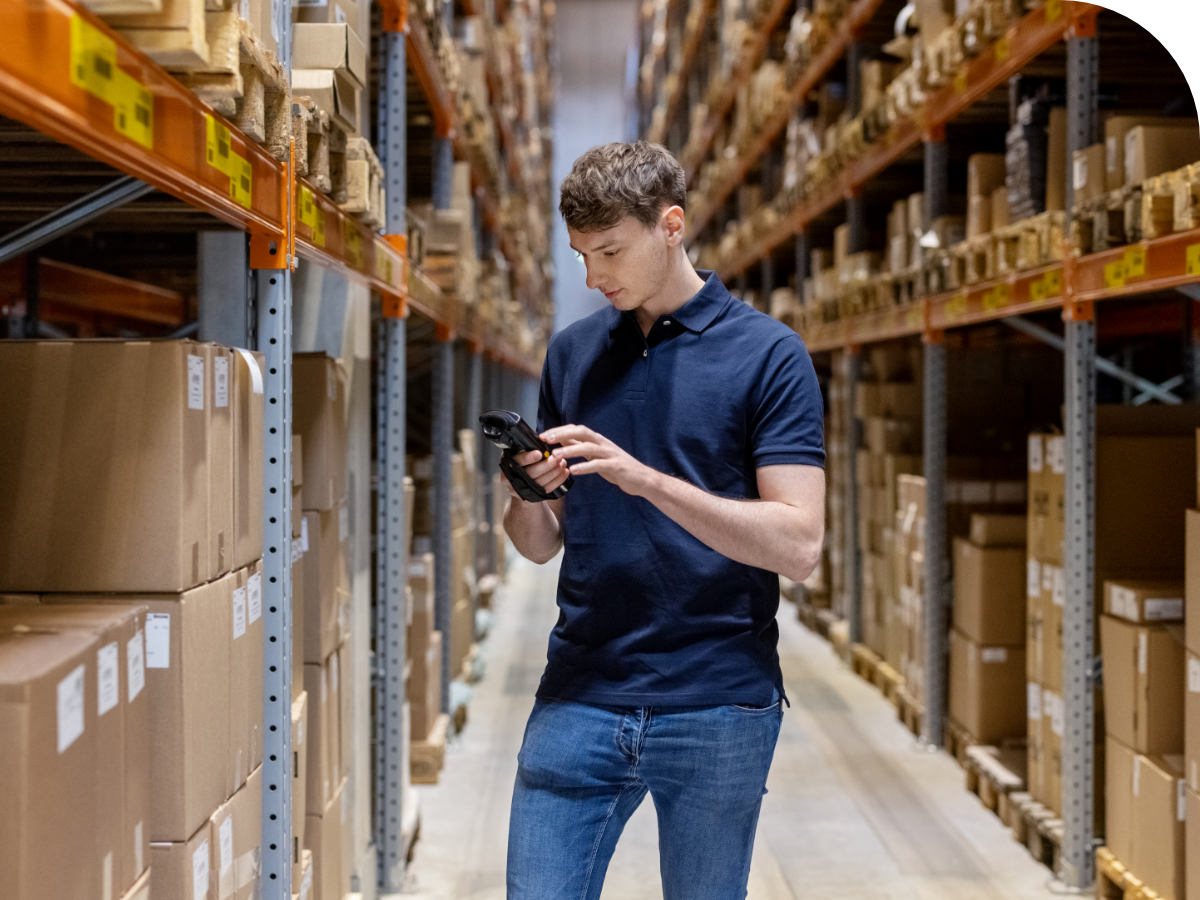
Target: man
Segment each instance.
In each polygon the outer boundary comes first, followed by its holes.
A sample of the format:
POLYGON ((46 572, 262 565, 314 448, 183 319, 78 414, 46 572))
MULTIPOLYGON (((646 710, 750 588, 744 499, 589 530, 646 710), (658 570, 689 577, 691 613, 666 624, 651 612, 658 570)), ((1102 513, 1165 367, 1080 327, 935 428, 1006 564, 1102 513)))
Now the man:
POLYGON ((683 248, 686 189, 683 169, 662 146, 640 142, 595 147, 578 159, 562 186, 560 207, 574 248, 586 266, 588 287, 601 290, 612 306, 574 324, 551 340, 542 376, 538 430, 557 449, 545 460, 535 451, 518 460, 547 492, 574 475, 574 486, 561 500, 529 504, 512 493, 504 527, 521 555, 543 564, 564 548, 557 599, 561 614, 549 640, 548 662, 521 749, 510 823, 508 894, 510 900, 596 899, 623 825, 649 791, 657 811, 664 896, 669 900, 744 899, 756 824, 782 716, 783 687, 777 652, 778 572, 801 582, 820 560, 824 523, 823 410, 815 373, 803 344, 792 330, 733 298, 715 275, 694 271, 683 248))

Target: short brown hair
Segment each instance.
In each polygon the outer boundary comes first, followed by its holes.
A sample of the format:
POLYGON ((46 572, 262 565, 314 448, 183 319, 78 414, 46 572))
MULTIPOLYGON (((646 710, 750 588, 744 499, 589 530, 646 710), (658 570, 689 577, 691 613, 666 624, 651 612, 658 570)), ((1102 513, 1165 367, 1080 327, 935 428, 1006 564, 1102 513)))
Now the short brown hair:
POLYGON ((594 232, 613 227, 626 217, 632 217, 648 228, 656 224, 662 211, 673 205, 686 210, 686 181, 683 168, 663 145, 640 140, 632 143, 615 142, 591 148, 576 160, 570 173, 562 183, 559 209, 568 227, 580 232, 594 232))

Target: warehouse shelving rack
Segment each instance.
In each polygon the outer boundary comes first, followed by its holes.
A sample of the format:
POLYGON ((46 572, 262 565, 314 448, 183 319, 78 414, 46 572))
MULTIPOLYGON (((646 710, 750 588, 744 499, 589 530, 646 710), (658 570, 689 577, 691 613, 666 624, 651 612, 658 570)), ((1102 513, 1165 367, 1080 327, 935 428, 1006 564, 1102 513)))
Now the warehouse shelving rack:
MULTIPOLYGON (((292 274, 300 257, 367 287, 378 296, 382 319, 377 395, 378 511, 376 542, 376 685, 374 877, 363 879, 370 866, 360 866, 360 891, 398 891, 412 834, 403 830, 408 799, 401 796, 400 766, 408 764, 399 721, 404 699, 404 601, 407 570, 403 507, 406 441, 405 321, 411 311, 435 323, 439 356, 435 411, 438 626, 448 630, 450 458, 453 447, 453 351, 456 338, 471 352, 468 401, 469 421, 478 418, 485 364, 492 402, 516 406, 523 384, 540 373, 540 361, 528 357, 408 262, 405 255, 406 43, 417 48, 413 60, 418 76, 436 71, 436 63, 406 19, 407 0, 386 2, 379 150, 388 186, 387 226, 378 234, 350 217, 295 172, 291 160, 277 161, 84 8, 66 0, 0 0, 0 28, 7 40, 0 62, 0 113, 125 174, 110 185, 0 240, 0 262, 13 258, 156 189, 248 235, 248 260, 257 308, 257 344, 265 355, 264 476, 264 769, 262 891, 265 900, 289 900, 291 886, 290 609, 292 274)), ((182 315, 180 295, 92 272, 50 264, 49 272, 68 284, 105 288, 104 309, 174 322, 182 315)), ((443 122, 453 122, 453 105, 438 80, 420 81, 443 122)), ((434 177, 448 189, 452 156, 444 155, 434 177)), ((485 199, 485 223, 494 229, 499 223, 494 198, 485 199)), ((279 56, 290 71, 290 29, 285 28, 279 56)), ((284 0, 283 21, 290 21, 290 1, 284 0)), ((478 3, 462 3, 468 13, 478 13, 478 3)))
MULTIPOLYGON (((999 322, 1060 350, 1064 356, 1064 419, 1066 478, 1064 564, 1065 587, 1064 636, 1063 838, 1056 880, 1066 892, 1086 891, 1095 879, 1093 812, 1095 656, 1093 594, 1094 560, 1096 372, 1100 371, 1124 381, 1146 396, 1177 404, 1181 396, 1096 354, 1096 312, 1116 300, 1136 301, 1155 292, 1174 290, 1190 301, 1200 300, 1200 232, 1199 228, 1079 257, 1065 245, 1063 260, 893 307, 804 327, 800 332, 812 354, 835 353, 834 365, 847 382, 845 434, 837 436, 849 447, 857 446, 853 393, 864 345, 919 336, 923 347, 923 464, 927 491, 924 571, 926 655, 921 744, 930 749, 942 746, 947 689, 944 676, 950 596, 945 549, 947 334, 974 326, 999 322), (1024 317, 1048 312, 1062 317, 1062 337, 1024 317)), ((746 269, 761 261, 764 294, 772 288, 771 252, 793 238, 796 243, 797 284, 807 271, 808 225, 845 202, 852 251, 866 249, 865 218, 861 201, 862 188, 923 142, 924 186, 930 220, 945 213, 948 188, 947 124, 1050 48, 1065 42, 1068 154, 1091 145, 1100 137, 1097 5, 1069 0, 1049 0, 1011 25, 1004 35, 958 69, 950 83, 927 94, 921 113, 893 124, 885 136, 717 272, 744 285, 746 269)), ((855 31, 879 4, 858 0, 827 48, 817 55, 790 96, 789 108, 777 114, 705 205, 689 212, 689 237, 694 239, 751 171, 786 122, 791 106, 832 68, 832 56, 847 53, 855 31)), ((849 454, 845 511, 846 614, 852 643, 863 633, 854 452, 849 454)), ((685 162, 689 180, 700 162, 690 158, 685 162)), ((1067 178, 1068 210, 1073 185, 1067 178)))

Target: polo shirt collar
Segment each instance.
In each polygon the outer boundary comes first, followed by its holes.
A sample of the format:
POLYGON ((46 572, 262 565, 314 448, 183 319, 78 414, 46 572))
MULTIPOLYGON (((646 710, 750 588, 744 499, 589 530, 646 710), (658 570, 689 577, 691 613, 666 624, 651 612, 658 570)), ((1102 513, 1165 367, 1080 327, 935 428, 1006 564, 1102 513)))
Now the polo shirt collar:
MULTIPOLYGON (((714 271, 697 269, 697 274, 706 281, 697 294, 674 312, 671 317, 685 328, 695 333, 700 333, 707 329, 727 306, 732 297, 714 271)), ((610 333, 615 331, 626 317, 632 318, 632 314, 622 313, 611 307, 612 312, 610 333)))

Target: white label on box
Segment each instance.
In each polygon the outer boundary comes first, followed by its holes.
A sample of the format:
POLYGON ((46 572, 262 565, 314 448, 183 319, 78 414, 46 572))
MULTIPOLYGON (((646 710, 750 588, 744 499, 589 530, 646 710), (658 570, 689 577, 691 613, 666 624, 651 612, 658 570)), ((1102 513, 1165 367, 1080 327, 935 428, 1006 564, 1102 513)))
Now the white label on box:
POLYGON ((248 21, 250 17, 250 11, 249 0, 241 0, 240 4, 239 13, 240 18, 248 21))
POLYGON ((306 515, 301 520, 300 548, 302 553, 307 553, 309 548, 308 533, 308 523, 306 515))
POLYGON ((113 854, 110 850, 104 857, 102 862, 101 885, 101 890, 102 900, 112 900, 113 894, 113 854))
POLYGON ((1115 173, 1117 170, 1117 140, 1115 136, 1110 136, 1106 138, 1106 168, 1109 173, 1115 173))
POLYGON ((57 750, 60 755, 84 732, 85 676, 85 667, 81 664, 57 684, 57 750))
POLYGON ((1145 621, 1165 621, 1182 619, 1184 615, 1184 603, 1183 598, 1148 598, 1145 602, 1145 621))
POLYGON ((1030 597, 1036 597, 1040 594, 1041 574, 1041 570, 1040 563, 1036 560, 1031 558, 1027 560, 1027 595, 1030 597))
POLYGON ((136 871, 141 872, 145 870, 144 861, 144 831, 143 822, 139 820, 134 827, 134 849, 135 867, 136 871))
POLYGON ((1060 475, 1065 474, 1065 438, 1059 434, 1048 438, 1046 443, 1047 447, 1047 461, 1053 474, 1060 475))
POLYGON ((335 5, 335 20, 337 24, 347 24, 347 17, 344 11, 340 5, 335 5))
POLYGON ((339 518, 339 543, 343 543, 349 538, 349 514, 347 504, 343 501, 339 506, 338 514, 339 518))
POLYGON ((1032 434, 1028 436, 1027 448, 1028 446, 1028 471, 1035 474, 1042 472, 1044 465, 1043 440, 1041 435, 1036 434, 1032 434))
POLYGON ((1143 675, 1147 673, 1148 657, 1148 636, 1147 632, 1143 631, 1138 634, 1137 665, 1138 673, 1143 675))
POLYGON ((1188 660, 1187 672, 1188 690, 1192 693, 1200 693, 1200 659, 1191 657, 1188 660))
POLYGON ((277 45, 281 38, 280 21, 282 14, 282 8, 279 0, 271 0, 271 32, 273 40, 277 45))
POLYGON ((98 716, 102 716, 119 703, 119 651, 117 642, 113 642, 100 648, 97 655, 98 674, 97 678, 98 716))
POLYGON ((229 358, 225 356, 218 356, 214 358, 215 408, 227 408, 229 404, 228 394, 229 376, 229 358))
POLYGON ((1135 592, 1115 584, 1110 591, 1111 607, 1110 611, 1112 615, 1137 621, 1137 609, 1135 592), (1131 608, 1133 612, 1130 614, 1131 608))
POLYGON ((204 840, 201 845, 192 855, 193 900, 204 900, 208 895, 210 877, 209 872, 209 840, 204 840))
POLYGON ((1124 180, 1127 185, 1133 182, 1133 176, 1136 169, 1136 154, 1137 146, 1135 133, 1138 129, 1131 129, 1125 136, 1125 165, 1124 180))
MULTIPOLYGON (((304 739, 304 717, 302 717, 298 723, 297 738, 296 746, 298 747, 303 745, 304 739)), ((298 778, 298 772, 296 774, 298 778)))
POLYGON ((302 544, 300 539, 295 539, 290 542, 290 562, 293 566, 297 561, 303 557, 303 553, 302 544))
POLYGON ((1065 607, 1065 577, 1064 570, 1060 567, 1053 567, 1053 577, 1052 600, 1055 606, 1065 607))
POLYGON ((220 856, 220 875, 224 875, 233 865, 233 821, 231 813, 220 826, 219 830, 220 856))
POLYGON ((250 372, 253 394, 263 394, 263 380, 261 371, 255 358, 250 351, 240 348, 234 348, 244 359, 250 372))
POLYGON ((253 624, 261 617, 262 609, 262 577, 261 573, 257 573, 249 577, 247 588, 249 624, 253 624))
POLYGON ((1088 162, 1087 157, 1082 155, 1076 157, 1073 162, 1073 184, 1074 190, 1079 190, 1087 186, 1088 180, 1088 162))
POLYGON ((1051 728, 1053 733, 1059 737, 1063 736, 1065 729, 1065 705, 1061 697, 1050 693, 1047 698, 1051 700, 1050 707, 1051 728))
POLYGON ((1133 788, 1132 790, 1133 796, 1140 796, 1140 755, 1134 754, 1133 781, 1133 788))
POLYGON ((1027 715, 1030 720, 1040 720, 1042 717, 1042 694, 1041 687, 1035 683, 1027 683, 1027 715))
POLYGON ((202 357, 188 354, 188 405, 189 409, 203 410, 205 408, 204 401, 204 388, 205 372, 204 361, 202 357))
POLYGON ((139 695, 145 684, 145 668, 144 635, 140 628, 127 645, 128 691, 128 702, 132 703, 135 698, 139 695))
POLYGON ((233 636, 235 640, 245 634, 246 628, 246 591, 245 587, 241 587, 234 590, 232 599, 233 609, 233 636))
POLYGON ((1005 663, 1007 660, 1007 650, 1003 647, 989 647, 981 649, 981 661, 986 664, 1005 663))
POLYGON ((1177 779, 1177 820, 1183 823, 1186 819, 1186 783, 1184 779, 1177 779))
POLYGON ((167 669, 170 665, 170 615, 163 613, 148 613, 146 619, 146 668, 167 669))

